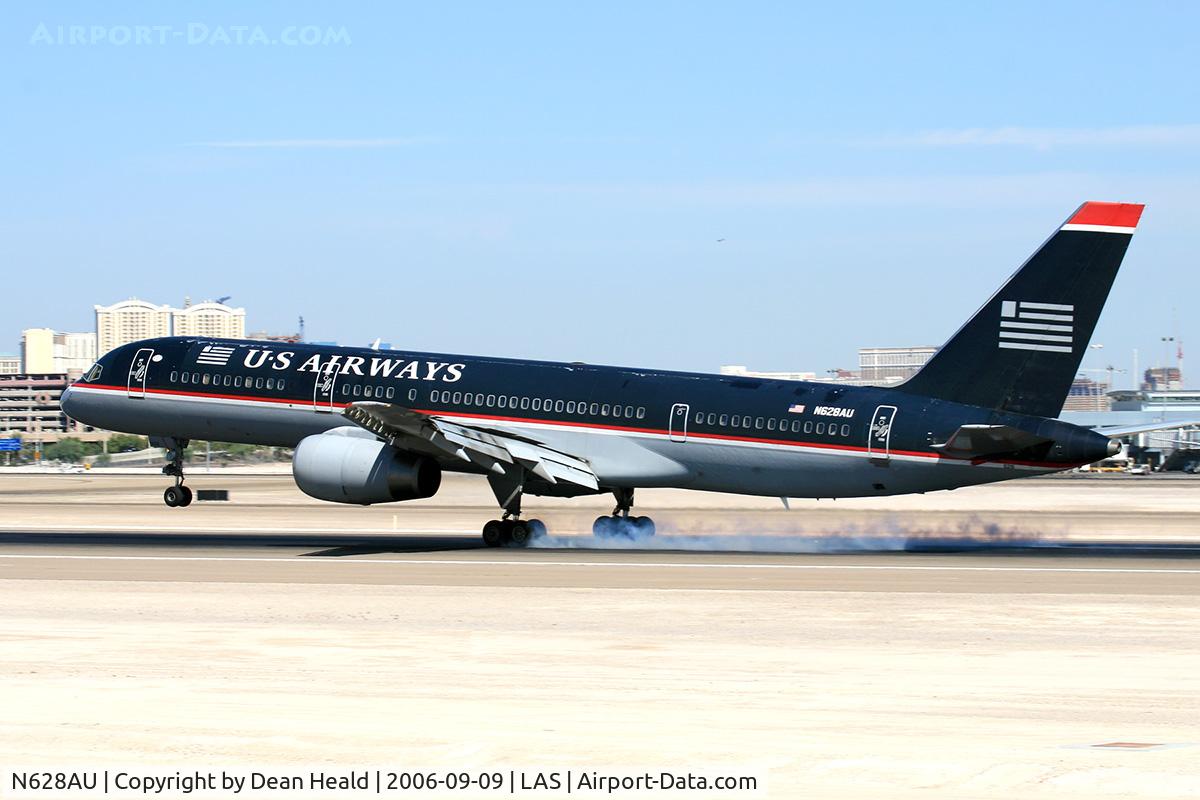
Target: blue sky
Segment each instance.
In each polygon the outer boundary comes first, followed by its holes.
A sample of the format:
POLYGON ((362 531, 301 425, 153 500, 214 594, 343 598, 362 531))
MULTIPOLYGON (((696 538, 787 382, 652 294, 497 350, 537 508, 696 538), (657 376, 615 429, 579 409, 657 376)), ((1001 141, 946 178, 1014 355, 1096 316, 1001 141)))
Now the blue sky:
POLYGON ((1146 202, 1148 208, 1094 340, 1105 345, 1085 365, 1128 367, 1135 346, 1145 366, 1162 354, 1161 336, 1179 334, 1200 346, 1190 302, 1200 288, 1200 49, 1194 45, 1200 6, 1182 3, 826 4, 765 3, 429 4, 206 3, 194 4, 7 4, 0 39, 0 249, 9 304, 0 329, 0 351, 15 352, 23 327, 90 328, 92 305, 134 296, 171 303, 228 295, 248 310, 250 327, 288 332, 303 313, 311 338, 362 344, 380 336, 400 347, 707 370, 729 362, 776 370, 853 367, 857 346, 941 343, 1083 199, 1146 202), (310 44, 270 44, 308 29, 330 39, 310 44))

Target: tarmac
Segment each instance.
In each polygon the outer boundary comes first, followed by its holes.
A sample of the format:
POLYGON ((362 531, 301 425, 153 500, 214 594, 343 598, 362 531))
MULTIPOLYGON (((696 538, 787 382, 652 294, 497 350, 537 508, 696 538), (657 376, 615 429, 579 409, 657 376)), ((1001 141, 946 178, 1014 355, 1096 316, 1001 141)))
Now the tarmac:
POLYGON ((669 491, 639 492, 638 509, 659 521, 660 534, 648 542, 598 542, 584 532, 611 504, 603 498, 529 501, 529 511, 548 523, 552 537, 534 549, 486 549, 476 533, 495 505, 482 479, 452 477, 432 500, 363 509, 320 504, 302 496, 286 476, 215 474, 188 479, 195 488, 229 488, 232 501, 169 510, 160 504, 164 478, 144 475, 0 475, 0 752, 7 763, 212 765, 411 764, 431 768, 703 768, 765 775, 770 797, 1200 797, 1200 481, 1155 477, 1040 478, 921 496, 844 501, 790 501, 669 491))

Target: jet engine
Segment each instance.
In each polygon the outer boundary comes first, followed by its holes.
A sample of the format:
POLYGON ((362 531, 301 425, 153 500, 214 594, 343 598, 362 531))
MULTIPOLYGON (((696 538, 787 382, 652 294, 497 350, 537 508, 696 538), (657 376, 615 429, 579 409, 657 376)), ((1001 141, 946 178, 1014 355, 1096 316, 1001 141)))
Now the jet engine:
POLYGON ((318 499, 335 502, 365 505, 432 497, 441 485, 441 466, 431 458, 398 450, 373 438, 331 432, 306 437, 296 447, 293 459, 293 473, 296 484, 306 494, 318 499))

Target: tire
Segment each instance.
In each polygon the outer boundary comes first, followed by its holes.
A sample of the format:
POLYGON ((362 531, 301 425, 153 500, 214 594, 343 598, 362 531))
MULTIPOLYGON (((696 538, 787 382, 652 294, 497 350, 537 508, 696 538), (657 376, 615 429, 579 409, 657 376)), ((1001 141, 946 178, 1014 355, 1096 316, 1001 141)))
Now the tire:
POLYGON ((489 547, 501 547, 505 542, 506 537, 503 523, 499 520, 491 520, 483 526, 482 537, 485 545, 489 547))
POLYGON ((163 496, 165 504, 169 507, 177 507, 183 502, 183 494, 180 490, 180 487, 172 486, 164 490, 163 496))
POLYGON ((193 492, 189 487, 180 485, 182 486, 179 487, 182 492, 182 498, 178 505, 181 507, 187 507, 193 502, 193 492))
POLYGON ((655 536, 656 532, 656 527, 652 518, 645 516, 639 516, 631 519, 633 526, 634 538, 649 538, 655 536))
POLYGON ((527 523, 519 521, 513 524, 509 532, 509 540, 514 546, 521 547, 525 547, 529 542, 532 537, 532 533, 527 523))
POLYGON ((530 534, 530 542, 548 535, 548 530, 546 525, 539 519, 526 520, 525 525, 529 528, 530 534))
POLYGON ((610 538, 616 534, 616 528, 615 519, 610 516, 600 516, 593 521, 592 532, 593 536, 597 538, 610 538))

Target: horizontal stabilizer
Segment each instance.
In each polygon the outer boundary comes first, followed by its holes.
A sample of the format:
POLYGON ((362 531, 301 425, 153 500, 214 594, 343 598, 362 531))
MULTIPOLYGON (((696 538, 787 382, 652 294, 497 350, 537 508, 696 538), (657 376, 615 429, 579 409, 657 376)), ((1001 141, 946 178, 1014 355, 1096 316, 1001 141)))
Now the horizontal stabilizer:
POLYGON ((1113 438, 1155 431, 1178 429, 1200 426, 1200 419, 1179 421, 1159 421, 1159 422, 1125 426, 1105 426, 1093 428, 1098 433, 1113 438))
POLYGON ((959 427, 945 443, 932 445, 932 447, 946 457, 965 459, 981 458, 1016 452, 1036 445, 1048 443, 1053 440, 1011 426, 1003 425, 967 424, 959 427))

